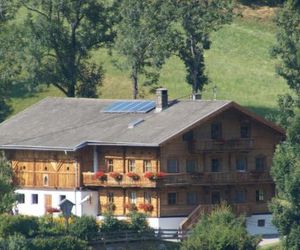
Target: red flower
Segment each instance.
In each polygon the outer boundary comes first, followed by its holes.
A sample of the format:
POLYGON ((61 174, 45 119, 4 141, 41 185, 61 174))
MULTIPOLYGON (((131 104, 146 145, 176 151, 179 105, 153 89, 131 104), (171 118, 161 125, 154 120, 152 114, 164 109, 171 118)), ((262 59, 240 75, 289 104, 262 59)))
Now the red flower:
POLYGON ((98 171, 95 173, 95 177, 98 179, 102 180, 106 180, 107 179, 107 175, 102 171, 98 171))
POLYGON ((132 172, 128 172, 127 175, 129 177, 133 179, 134 180, 138 180, 140 178, 138 174, 132 172))
POLYGON ((136 204, 132 203, 127 203, 126 205, 125 203, 125 208, 129 210, 130 211, 137 211, 137 207, 136 204))
POLYGON ((160 178, 162 178, 167 175, 163 172, 154 173, 152 172, 148 172, 144 174, 144 177, 149 179, 150 180, 156 180, 160 178))
POLYGON ((145 211, 146 212, 152 212, 154 208, 152 204, 146 203, 141 203, 140 205, 139 203, 139 208, 145 211))
POLYGON ((118 181, 121 181, 123 177, 122 174, 121 174, 117 172, 112 172, 109 174, 110 176, 111 177, 118 181))
POLYGON ((146 172, 144 175, 145 178, 151 179, 155 176, 153 172, 146 172))
POLYGON ((47 207, 46 209, 46 213, 52 214, 58 212, 60 212, 60 209, 52 207, 47 207))

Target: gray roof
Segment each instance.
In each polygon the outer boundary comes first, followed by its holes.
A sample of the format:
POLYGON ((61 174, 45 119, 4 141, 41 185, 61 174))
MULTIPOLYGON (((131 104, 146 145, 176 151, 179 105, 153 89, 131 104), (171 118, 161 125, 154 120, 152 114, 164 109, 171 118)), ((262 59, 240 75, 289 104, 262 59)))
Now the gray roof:
POLYGON ((89 99, 81 98, 54 98, 47 98, 21 112, 0 124, 0 148, 5 149, 24 149, 47 150, 65 150, 72 151, 87 145, 115 145, 144 146, 155 147, 160 145, 174 136, 185 131, 200 121, 205 119, 218 112, 233 105, 238 105, 229 101, 180 100, 161 112, 155 114, 154 110, 145 114, 135 113, 105 113, 101 111, 116 100, 89 99), (145 119, 134 128, 128 128, 129 123, 139 119, 145 119))

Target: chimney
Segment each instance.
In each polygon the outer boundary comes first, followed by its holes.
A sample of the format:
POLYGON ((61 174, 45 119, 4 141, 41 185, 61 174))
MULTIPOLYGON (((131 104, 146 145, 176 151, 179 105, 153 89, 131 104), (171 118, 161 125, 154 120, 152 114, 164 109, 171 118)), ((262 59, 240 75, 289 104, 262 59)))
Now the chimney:
POLYGON ((200 100, 201 98, 201 93, 193 93, 192 96, 192 100, 200 100))
POLYGON ((155 112, 160 112, 168 107, 168 90, 165 88, 160 88, 156 89, 156 107, 155 112))

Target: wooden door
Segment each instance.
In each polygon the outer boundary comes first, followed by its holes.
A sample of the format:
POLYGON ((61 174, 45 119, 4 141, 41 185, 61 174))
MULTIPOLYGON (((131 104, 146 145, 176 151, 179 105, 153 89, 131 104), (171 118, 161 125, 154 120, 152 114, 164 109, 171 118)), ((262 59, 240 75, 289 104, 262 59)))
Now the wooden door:
POLYGON ((51 208, 52 206, 52 195, 46 195, 44 196, 45 208, 45 214, 47 212, 47 208, 51 208))

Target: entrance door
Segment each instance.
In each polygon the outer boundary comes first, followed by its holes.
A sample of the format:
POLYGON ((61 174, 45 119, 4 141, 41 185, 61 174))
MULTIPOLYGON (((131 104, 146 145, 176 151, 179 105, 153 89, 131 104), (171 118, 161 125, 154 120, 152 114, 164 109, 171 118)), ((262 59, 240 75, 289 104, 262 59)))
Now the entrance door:
POLYGON ((51 208, 52 206, 52 195, 46 195, 44 196, 45 208, 45 214, 47 212, 47 208, 51 208))

